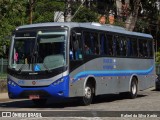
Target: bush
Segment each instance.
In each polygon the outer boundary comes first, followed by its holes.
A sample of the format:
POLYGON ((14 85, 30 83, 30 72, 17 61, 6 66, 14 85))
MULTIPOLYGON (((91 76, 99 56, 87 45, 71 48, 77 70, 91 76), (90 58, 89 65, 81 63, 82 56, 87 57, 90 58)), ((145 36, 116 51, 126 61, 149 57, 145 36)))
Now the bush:
POLYGON ((0 80, 0 93, 5 92, 7 92, 7 80, 0 80))

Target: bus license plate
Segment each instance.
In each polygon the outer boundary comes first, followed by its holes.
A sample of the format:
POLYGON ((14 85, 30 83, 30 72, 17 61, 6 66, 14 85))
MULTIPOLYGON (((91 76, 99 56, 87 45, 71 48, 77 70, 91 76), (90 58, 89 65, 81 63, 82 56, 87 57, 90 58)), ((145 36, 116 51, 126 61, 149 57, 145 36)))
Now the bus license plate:
POLYGON ((38 95, 31 95, 30 94, 29 99, 40 99, 40 96, 38 95))

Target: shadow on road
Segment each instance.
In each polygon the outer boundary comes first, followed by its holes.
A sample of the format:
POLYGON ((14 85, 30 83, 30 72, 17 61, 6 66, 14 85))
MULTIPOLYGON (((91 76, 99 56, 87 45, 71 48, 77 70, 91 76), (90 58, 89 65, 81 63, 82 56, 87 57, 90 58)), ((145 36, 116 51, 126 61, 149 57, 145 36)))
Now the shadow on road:
POLYGON ((153 90, 150 91, 155 91, 159 92, 160 90, 153 89, 153 90))
MULTIPOLYGON (((97 96, 93 102, 93 104, 95 104, 107 102, 111 102, 123 100, 130 99, 126 97, 127 96, 116 94, 108 94, 110 95, 105 95, 97 96)), ((147 96, 148 95, 137 95, 137 98, 139 98, 147 96)))
MULTIPOLYGON (((48 100, 47 104, 43 106, 38 106, 34 105, 32 101, 30 100, 17 100, 6 102, 1 102, 0 104, 0 108, 35 108, 41 110, 48 108, 61 108, 74 107, 81 106, 80 102, 76 99, 60 100, 55 102, 53 99, 49 99, 51 100, 48 100)), ((103 103, 112 102, 122 100, 128 99, 123 96, 118 95, 120 94, 110 94, 108 95, 103 95, 95 97, 92 104, 96 104, 103 103)), ((147 95, 138 95, 137 98, 145 97, 147 95)))

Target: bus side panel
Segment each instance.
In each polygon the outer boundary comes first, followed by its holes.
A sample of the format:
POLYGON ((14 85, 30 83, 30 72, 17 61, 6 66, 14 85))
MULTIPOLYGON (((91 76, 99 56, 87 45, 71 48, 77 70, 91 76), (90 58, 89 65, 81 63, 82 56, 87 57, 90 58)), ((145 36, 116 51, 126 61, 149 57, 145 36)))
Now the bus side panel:
POLYGON ((69 96, 71 97, 73 97, 78 96, 76 97, 80 96, 83 96, 83 92, 85 79, 85 76, 80 76, 80 77, 75 75, 77 75, 77 74, 82 72, 85 71, 85 65, 81 65, 81 66, 75 69, 71 72, 69 76, 70 76, 70 81, 69 92, 69 96))
POLYGON ((69 96, 72 97, 79 97, 84 95, 83 90, 84 92, 83 88, 84 90, 84 81, 86 80, 82 79, 80 79, 76 81, 71 83, 70 88, 69 96))
POLYGON ((96 95, 112 93, 121 92, 126 92, 130 90, 130 83, 132 79, 133 76, 136 76, 138 79, 138 88, 139 90, 143 90, 153 86, 154 80, 153 76, 155 72, 154 71, 153 59, 143 59, 123 58, 111 58, 103 57, 101 58, 96 58, 91 60, 87 62, 82 66, 76 69, 70 74, 73 79, 72 88, 74 89, 70 90, 76 94, 73 95, 83 95, 83 91, 85 83, 84 79, 85 80, 90 76, 94 77, 96 81, 96 88, 95 93, 96 95), (85 71, 81 69, 85 67, 85 71))
POLYGON ((138 76, 138 89, 140 90, 144 90, 151 87, 155 86, 155 74, 153 74, 153 71, 152 73, 148 75, 144 75, 138 76))

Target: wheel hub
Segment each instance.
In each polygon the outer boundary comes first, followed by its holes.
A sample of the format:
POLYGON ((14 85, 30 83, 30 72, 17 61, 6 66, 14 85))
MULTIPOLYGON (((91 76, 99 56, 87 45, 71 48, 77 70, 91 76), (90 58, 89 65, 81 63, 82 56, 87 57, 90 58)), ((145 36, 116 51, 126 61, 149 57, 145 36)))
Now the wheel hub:
POLYGON ((91 89, 88 87, 86 87, 85 90, 85 96, 86 98, 90 98, 91 96, 91 89))
POLYGON ((137 91, 135 83, 132 85, 132 93, 135 94, 136 94, 137 91))

